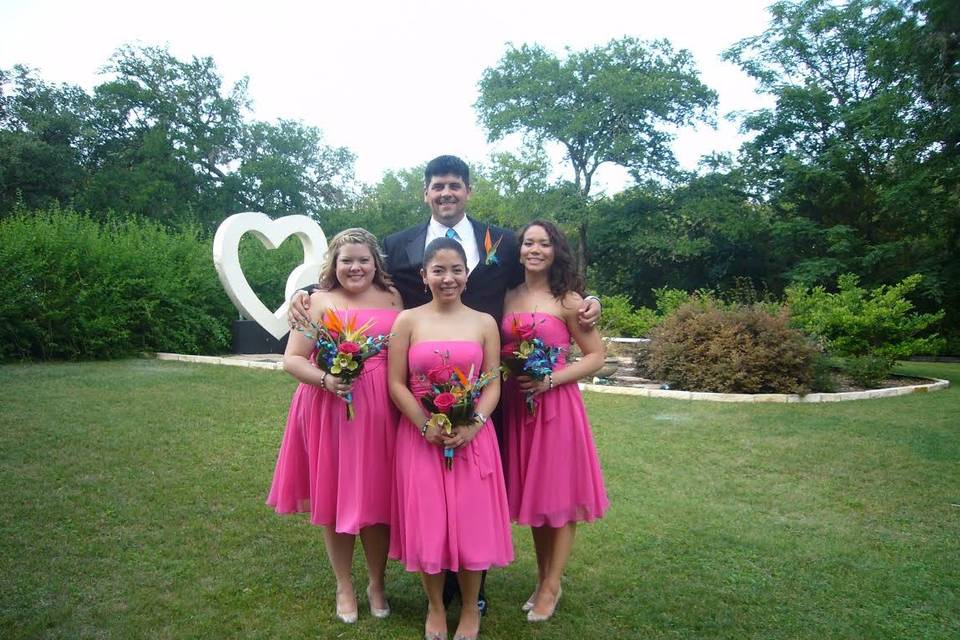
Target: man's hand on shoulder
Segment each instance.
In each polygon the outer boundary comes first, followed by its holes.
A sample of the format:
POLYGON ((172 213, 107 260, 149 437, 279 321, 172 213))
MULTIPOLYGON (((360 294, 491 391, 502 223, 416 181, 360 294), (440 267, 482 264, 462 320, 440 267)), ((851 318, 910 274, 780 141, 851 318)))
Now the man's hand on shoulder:
POLYGON ((299 326, 304 326, 308 324, 310 320, 310 314, 309 310, 310 304, 310 294, 303 289, 298 289, 292 296, 288 307, 287 318, 287 322, 291 329, 295 329, 299 326))
POLYGON ((599 321, 601 316, 601 306, 598 298, 594 296, 587 296, 583 301, 578 310, 578 322, 580 326, 584 331, 588 331, 595 327, 599 321))

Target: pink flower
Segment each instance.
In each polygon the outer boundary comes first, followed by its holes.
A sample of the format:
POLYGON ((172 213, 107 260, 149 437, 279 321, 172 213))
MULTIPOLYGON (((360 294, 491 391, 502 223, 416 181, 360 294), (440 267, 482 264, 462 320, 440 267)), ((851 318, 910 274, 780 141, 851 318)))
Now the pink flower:
POLYGON ((347 341, 340 344, 338 348, 338 351, 345 354, 354 355, 358 354, 361 350, 360 346, 354 342, 347 341))
POLYGON ((444 384, 449 383, 454 373, 454 368, 450 365, 443 363, 431 369, 427 372, 427 376, 431 383, 436 384, 444 384))
POLYGON ((434 404, 439 411, 446 412, 456 403, 456 398, 453 393, 448 392, 444 392, 437 395, 434 399, 434 404))

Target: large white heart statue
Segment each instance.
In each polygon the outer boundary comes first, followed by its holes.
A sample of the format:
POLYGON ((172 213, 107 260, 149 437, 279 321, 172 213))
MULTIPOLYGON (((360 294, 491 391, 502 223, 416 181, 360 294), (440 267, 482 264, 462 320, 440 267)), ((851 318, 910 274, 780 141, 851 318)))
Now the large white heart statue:
POLYGON ((213 260, 220 279, 228 295, 243 317, 255 321, 279 341, 289 330, 286 320, 288 301, 296 289, 316 282, 327 248, 326 236, 319 225, 309 217, 302 215, 292 215, 273 220, 263 213, 255 212, 245 212, 231 215, 218 227, 213 244, 213 260), (296 235, 302 243, 305 261, 291 272, 286 282, 284 303, 272 313, 256 295, 244 275, 239 260, 239 243, 242 236, 249 232, 259 239, 268 249, 278 248, 290 235, 296 235))

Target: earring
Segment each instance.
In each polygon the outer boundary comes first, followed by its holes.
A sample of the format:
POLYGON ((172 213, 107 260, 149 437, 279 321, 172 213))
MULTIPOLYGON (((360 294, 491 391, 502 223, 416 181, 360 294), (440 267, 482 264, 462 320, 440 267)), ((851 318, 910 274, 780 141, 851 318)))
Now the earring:
POLYGON ((429 293, 429 290, 427 285, 425 283, 424 285, 424 294, 429 293))

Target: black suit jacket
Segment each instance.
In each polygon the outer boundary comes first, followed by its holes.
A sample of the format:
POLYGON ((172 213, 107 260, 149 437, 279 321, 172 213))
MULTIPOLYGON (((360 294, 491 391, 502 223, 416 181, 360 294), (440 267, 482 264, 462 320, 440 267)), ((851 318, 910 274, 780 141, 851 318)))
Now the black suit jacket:
MULTIPOLYGON (((522 281, 523 272, 518 260, 517 235, 511 230, 479 222, 467 216, 473 227, 481 262, 469 275, 466 289, 462 297, 463 302, 473 309, 490 314, 499 323, 502 317, 505 292, 522 281), (486 251, 483 245, 486 232, 488 228, 493 242, 502 237, 497 253, 497 263, 485 264, 486 251)), ((426 222, 385 237, 382 244, 387 260, 387 268, 397 289, 402 296, 405 309, 419 306, 431 301, 431 293, 425 291, 420 271, 423 258, 428 223, 426 222)))

